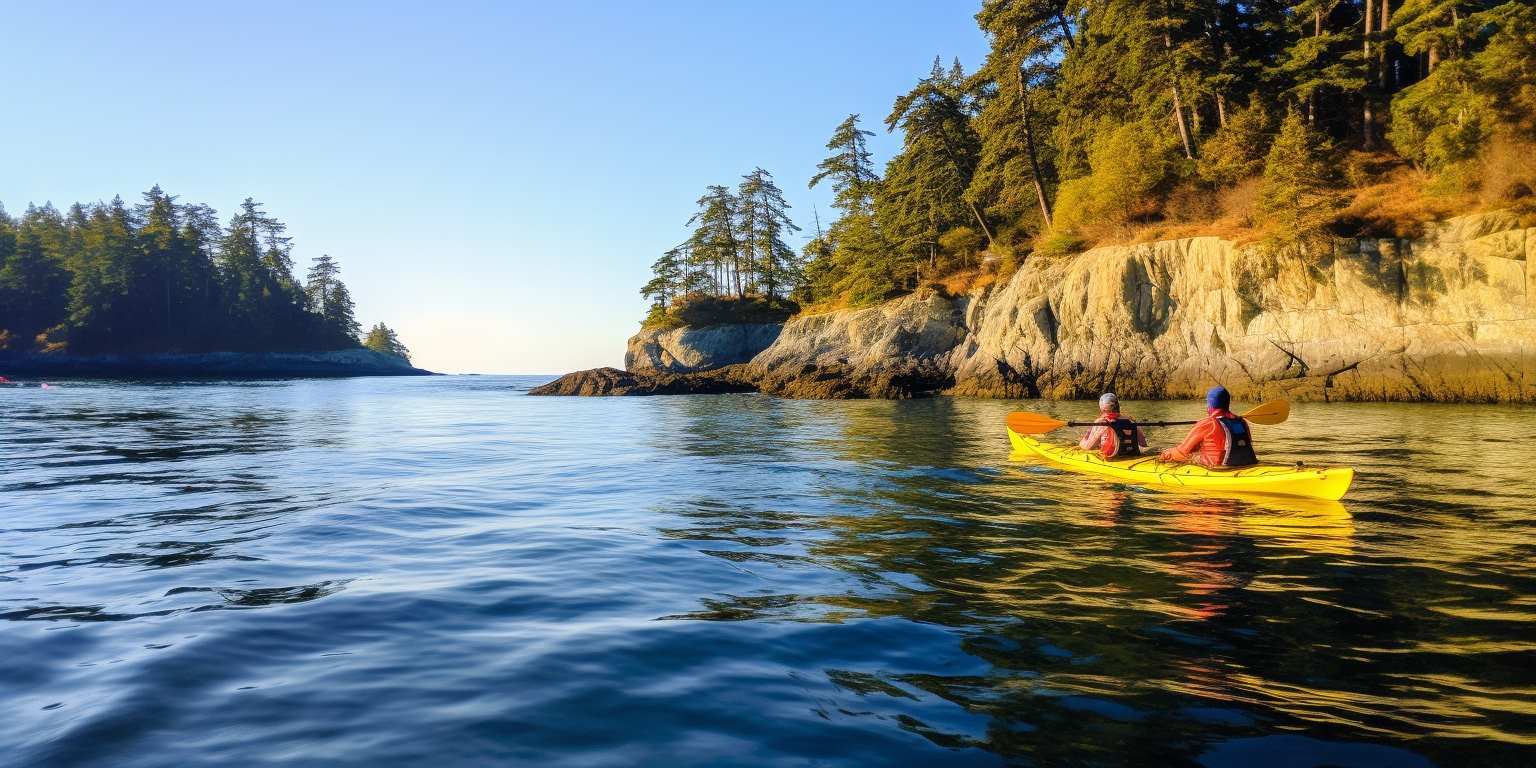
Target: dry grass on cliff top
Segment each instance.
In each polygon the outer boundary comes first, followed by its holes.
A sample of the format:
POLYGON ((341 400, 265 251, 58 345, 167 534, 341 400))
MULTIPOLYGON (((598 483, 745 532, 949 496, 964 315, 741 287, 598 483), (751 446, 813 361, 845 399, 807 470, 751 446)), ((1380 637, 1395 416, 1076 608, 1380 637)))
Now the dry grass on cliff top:
POLYGON ((801 309, 793 302, 782 299, 769 299, 755 295, 739 298, 731 296, 721 297, 704 294, 694 294, 677 300, 665 310, 654 306, 642 325, 643 330, 664 330, 686 326, 701 327, 730 324, 782 322, 801 309))
MULTIPOLYGON (((1345 185, 1338 190, 1341 205, 1330 228, 1335 234, 1348 237, 1391 237, 1410 238, 1422 236, 1428 224, 1463 215, 1502 209, 1536 213, 1536 145, 1506 138, 1494 141, 1480 162, 1453 174, 1431 174, 1415 168, 1394 155, 1383 153, 1351 152, 1342 164, 1345 185)), ((1080 248, 1146 243, 1212 235, 1241 245, 1262 240, 1273 233, 1258 210, 1261 180, 1254 178, 1216 192, 1190 187, 1175 189, 1148 212, 1155 221, 1125 224, 1106 223, 1083 228, 1080 248)))
POLYGON ((935 281, 934 287, 947 297, 955 297, 986 289, 995 284, 1007 276, 996 269, 976 268, 970 268, 949 275, 935 281))

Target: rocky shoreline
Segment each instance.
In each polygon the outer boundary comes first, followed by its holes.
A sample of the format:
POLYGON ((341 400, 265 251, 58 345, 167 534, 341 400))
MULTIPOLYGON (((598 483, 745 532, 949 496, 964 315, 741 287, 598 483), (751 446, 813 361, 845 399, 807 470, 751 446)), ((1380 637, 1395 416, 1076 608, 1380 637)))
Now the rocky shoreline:
POLYGON ((320 352, 284 352, 250 353, 240 352, 166 353, 135 355, 70 355, 31 353, 0 353, 0 374, 11 376, 43 376, 59 378, 330 378, 365 376, 415 376, 436 374, 413 366, 401 358, 361 348, 320 352))
POLYGON ((536 390, 535 394, 673 394, 750 389, 791 398, 904 398, 943 394, 986 397, 1084 398, 1112 389, 1129 398, 1195 397, 1213 382, 1223 382, 1241 399, 1536 402, 1536 231, 1512 212, 1464 216, 1428 227, 1423 237, 1340 240, 1331 253, 1307 254, 1207 237, 1101 248, 1059 259, 1032 259, 1006 282, 958 297, 925 291, 872 307, 793 317, 784 324, 643 331, 630 340, 625 370, 580 371, 536 390))

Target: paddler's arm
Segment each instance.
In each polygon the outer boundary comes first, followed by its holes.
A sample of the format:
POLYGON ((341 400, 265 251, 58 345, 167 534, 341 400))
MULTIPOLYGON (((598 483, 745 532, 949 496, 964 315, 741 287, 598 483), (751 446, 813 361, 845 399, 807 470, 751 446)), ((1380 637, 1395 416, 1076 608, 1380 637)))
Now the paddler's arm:
POLYGON ((1160 458, 1170 461, 1183 462, 1189 460, 1190 456, 1194 454, 1208 437, 1214 424, 1209 420, 1204 420, 1195 425, 1183 443, 1176 447, 1167 449, 1160 454, 1160 458))

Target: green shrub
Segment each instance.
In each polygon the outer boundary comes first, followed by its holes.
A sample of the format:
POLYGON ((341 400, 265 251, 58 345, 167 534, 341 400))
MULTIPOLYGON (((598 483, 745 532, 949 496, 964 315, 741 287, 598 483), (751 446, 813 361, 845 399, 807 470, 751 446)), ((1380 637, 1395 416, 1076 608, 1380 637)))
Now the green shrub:
POLYGON ((1042 239, 1036 248, 1034 254, 1038 256, 1053 257, 1082 252, 1088 246, 1084 239, 1072 233, 1053 231, 1042 239))
POLYGON ((940 247, 946 254, 964 259, 969 259, 982 250, 985 244, 985 239, 981 233, 968 226, 962 226, 953 228, 941 235, 938 242, 940 247))
POLYGON ((1135 218, 1160 186, 1177 174, 1172 155, 1178 140, 1145 121, 1123 125, 1096 138, 1089 152, 1090 175, 1064 181, 1058 190, 1052 235, 1070 232, 1080 233, 1086 228, 1123 225, 1135 218))
POLYGON ((1331 150, 1317 133, 1309 128, 1301 115, 1292 109, 1285 117, 1267 156, 1260 191, 1259 212, 1275 225, 1275 236, 1283 242, 1299 242, 1313 239, 1322 234, 1323 227, 1332 221, 1343 203, 1336 189, 1336 178, 1328 159, 1331 150))
POLYGON ((1272 128, 1271 118, 1262 106, 1256 100, 1247 107, 1233 113, 1223 126, 1201 146, 1201 156, 1197 163, 1197 173, 1203 181, 1222 186, 1230 186, 1247 178, 1257 176, 1263 171, 1272 128))
POLYGON ((797 311, 798 307, 794 302, 780 299, 771 300, 760 296, 749 296, 745 298, 721 297, 705 294, 693 294, 677 300, 668 308, 653 306, 642 325, 643 328, 670 328, 686 326, 699 327, 744 323, 782 322, 797 311))

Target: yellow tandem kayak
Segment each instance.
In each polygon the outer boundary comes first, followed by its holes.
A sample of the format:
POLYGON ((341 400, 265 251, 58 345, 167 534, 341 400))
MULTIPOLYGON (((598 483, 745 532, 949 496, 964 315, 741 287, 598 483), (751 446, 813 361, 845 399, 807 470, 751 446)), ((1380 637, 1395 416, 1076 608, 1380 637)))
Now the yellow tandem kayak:
POLYGON ((1280 495, 1337 501, 1343 497, 1352 483, 1354 472, 1352 468, 1313 468, 1298 466, 1260 465, 1231 469, 1214 469, 1196 465, 1163 462, 1154 456, 1106 459, 1095 452, 1044 443, 1009 429, 1009 437, 1015 451, 1036 455, 1075 471, 1099 475, 1153 488, 1232 493, 1280 495))

